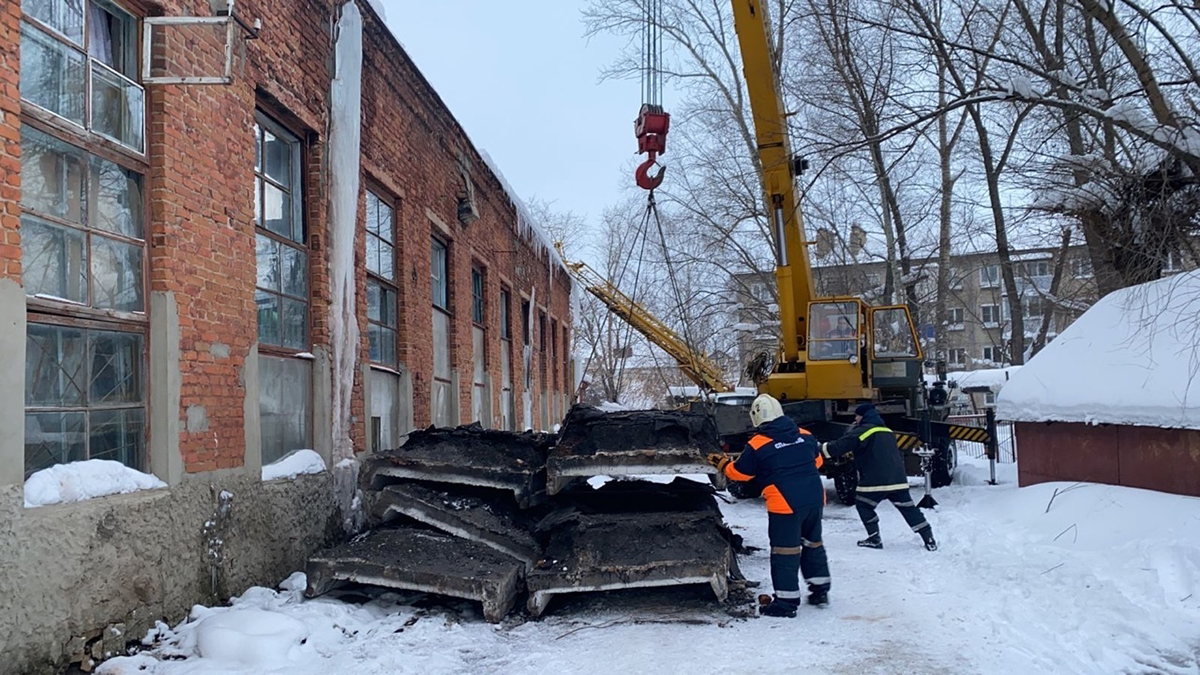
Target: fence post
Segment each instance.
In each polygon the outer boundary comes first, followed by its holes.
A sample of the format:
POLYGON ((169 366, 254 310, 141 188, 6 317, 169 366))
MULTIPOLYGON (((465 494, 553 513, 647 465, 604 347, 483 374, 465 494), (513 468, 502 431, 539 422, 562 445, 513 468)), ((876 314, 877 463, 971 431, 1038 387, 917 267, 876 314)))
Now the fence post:
POLYGON ((990 469, 990 476, 989 485, 998 485, 996 475, 996 465, 998 457, 998 438, 995 412, 995 408, 988 408, 986 412, 986 422, 989 439, 987 447, 987 455, 989 459, 990 469))

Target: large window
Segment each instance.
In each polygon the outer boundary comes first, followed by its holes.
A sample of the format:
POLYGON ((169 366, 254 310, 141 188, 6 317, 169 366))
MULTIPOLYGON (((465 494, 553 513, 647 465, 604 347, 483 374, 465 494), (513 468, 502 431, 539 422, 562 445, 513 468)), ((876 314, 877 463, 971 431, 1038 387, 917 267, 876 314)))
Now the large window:
POLYGON ((457 394, 453 390, 453 373, 451 343, 451 329, 449 271, 447 244, 434 237, 431 241, 431 292, 433 308, 433 345, 434 367, 432 419, 435 426, 451 426, 456 422, 457 394))
POLYGON ((270 463, 297 449, 311 448, 312 362, 301 358, 309 349, 309 275, 303 207, 302 172, 302 152, 298 138, 259 112, 255 126, 255 227, 257 242, 257 279, 255 295, 258 313, 260 426, 262 461, 270 463))
POLYGON ((260 113, 255 128, 256 163, 255 170, 255 220, 257 235, 257 278, 258 336, 261 345, 296 352, 306 351, 309 347, 308 326, 308 259, 302 213, 301 155, 299 140, 260 113))
POLYGON ((25 476, 55 464, 92 459, 114 460, 138 469, 144 469, 145 407, 144 378, 144 336, 140 333, 30 323, 27 331, 25 401, 25 476))
POLYGON ((142 177, 138 172, 64 142, 25 123, 21 138, 21 245, 24 285, 34 311, 28 318, 25 372, 25 475, 55 464, 91 459, 113 459, 139 469, 145 469, 145 302, 144 285, 145 245, 142 177))
POLYGON ((144 309, 143 267, 145 254, 142 176, 108 160, 87 153, 26 125, 22 130, 22 264, 26 294, 108 310, 141 313, 144 309))
POLYGON ((471 273, 472 285, 472 362, 473 369, 472 384, 472 421, 479 421, 485 426, 490 426, 490 407, 487 394, 486 370, 487 366, 486 352, 485 303, 485 294, 484 271, 478 267, 472 267, 471 273))
POLYGON ((370 361, 392 367, 397 366, 397 300, 395 240, 395 208, 389 201, 368 190, 366 199, 367 293, 370 361))
POLYGON ((505 430, 515 430, 515 412, 513 392, 513 368, 511 305, 511 292, 506 289, 501 289, 499 300, 500 323, 501 365, 501 428, 505 430))
POLYGON ((115 4, 102 0, 22 0, 20 89, 24 100, 73 124, 140 152, 144 149, 145 93, 137 82, 138 71, 137 20, 115 4))

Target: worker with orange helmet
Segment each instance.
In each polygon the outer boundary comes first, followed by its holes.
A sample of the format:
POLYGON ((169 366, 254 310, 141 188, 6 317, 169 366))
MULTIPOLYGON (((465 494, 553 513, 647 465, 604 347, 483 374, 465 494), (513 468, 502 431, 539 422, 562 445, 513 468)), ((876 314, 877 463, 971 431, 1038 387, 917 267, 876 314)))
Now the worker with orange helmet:
POLYGON ((809 590, 808 604, 820 606, 827 604, 831 580, 826 553, 823 546, 821 522, 824 502, 824 490, 819 471, 821 461, 819 445, 810 434, 784 415, 779 401, 766 393, 755 398, 749 414, 757 431, 735 462, 718 452, 708 456, 708 461, 730 479, 738 481, 756 480, 762 485, 768 513, 768 531, 771 549, 771 574, 775 597, 760 610, 763 615, 778 617, 795 617, 800 601, 799 575, 802 571, 809 590))

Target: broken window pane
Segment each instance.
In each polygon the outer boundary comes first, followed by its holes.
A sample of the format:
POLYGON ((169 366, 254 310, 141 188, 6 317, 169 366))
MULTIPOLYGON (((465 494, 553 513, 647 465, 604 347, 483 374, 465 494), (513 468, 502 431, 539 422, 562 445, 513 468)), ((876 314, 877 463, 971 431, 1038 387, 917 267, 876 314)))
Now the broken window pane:
POLYGON ((116 241, 94 234, 92 238, 93 306, 114 309, 122 311, 143 312, 143 247, 116 241))
POLYGON ((66 407, 84 404, 86 387, 84 367, 86 350, 83 330, 64 327, 30 323, 27 327, 27 339, 25 373, 25 402, 28 407, 66 407))
POLYGON ((308 349, 307 334, 307 307, 306 303, 283 297, 283 311, 282 346, 293 349, 304 350, 308 349))
POLYGON ((142 465, 145 424, 145 414, 143 408, 133 409, 92 411, 90 415, 88 459, 101 459, 117 461, 141 471, 142 465))
POLYGON ((59 141, 28 126, 23 126, 21 134, 21 205, 26 211, 56 218, 73 223, 82 223, 83 210, 84 178, 82 151, 59 141))
POLYGON ((26 413, 24 442, 25 448, 25 478, 37 471, 54 465, 87 459, 86 452, 86 415, 82 412, 40 412, 38 413, 26 413))
POLYGON ((143 239, 143 199, 140 175, 99 157, 91 157, 88 183, 89 187, 88 221, 89 227, 136 239, 143 239))
POLYGON ((269 131, 265 131, 263 141, 264 145, 265 171, 268 178, 277 183, 285 189, 290 189, 292 184, 293 159, 292 154, 292 140, 281 137, 269 131))
POLYGON ((144 145, 144 92, 140 86, 100 64, 92 62, 91 103, 91 127, 93 131, 129 147, 138 152, 142 152, 144 145))
POLYGON ((256 302, 258 310, 258 331, 259 341, 264 344, 275 345, 281 345, 280 308, 281 297, 260 291, 256 291, 256 302))
POLYGON ((266 464, 277 460, 293 450, 311 448, 309 429, 312 379, 311 362, 303 359, 262 356, 259 362, 259 385, 261 442, 262 462, 266 464))
POLYGON ((91 368, 91 381, 89 387, 89 405, 99 405, 140 402, 142 398, 142 368, 143 340, 142 335, 134 333, 102 331, 89 331, 89 341, 91 368))
POLYGON ((263 226, 270 231, 285 237, 292 238, 291 207, 290 196, 274 185, 266 183, 264 187, 263 201, 264 219, 263 226))
POLYGON ((30 216, 21 216, 21 240, 23 279, 27 295, 42 295, 83 304, 87 304, 87 268, 85 236, 83 232, 52 224, 30 216))
POLYGON ((281 290, 280 275, 280 243, 268 237, 257 234, 256 241, 257 275, 256 285, 260 288, 272 290, 277 292, 281 290))
POLYGON ((308 296, 307 277, 307 256, 304 250, 288 246, 283 246, 283 292, 288 295, 305 298, 308 296))
POLYGON ((69 47, 29 24, 22 21, 21 30, 21 42, 20 91, 23 99, 79 125, 84 126, 86 60, 83 54, 69 47))

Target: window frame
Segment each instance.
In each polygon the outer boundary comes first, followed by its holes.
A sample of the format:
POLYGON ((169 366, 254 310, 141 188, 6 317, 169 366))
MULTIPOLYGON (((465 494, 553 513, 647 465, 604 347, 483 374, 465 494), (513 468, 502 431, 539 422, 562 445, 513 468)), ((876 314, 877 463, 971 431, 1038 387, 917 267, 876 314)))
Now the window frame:
POLYGON ((378 240, 380 246, 390 246, 392 251, 392 279, 388 278, 380 272, 371 269, 369 252, 364 265, 366 272, 366 286, 369 299, 371 285, 375 285, 385 292, 390 293, 393 299, 391 308, 393 325, 389 326, 381 321, 371 318, 368 304, 367 320, 368 324, 368 360, 371 365, 381 366, 395 370, 399 365, 400 341, 400 308, 402 304, 399 281, 401 277, 400 260, 397 254, 399 233, 399 215, 402 204, 398 199, 371 181, 366 181, 364 192, 365 210, 363 226, 368 253, 373 240, 378 240), (385 207, 391 211, 391 241, 386 240, 378 234, 372 232, 369 221, 371 210, 369 206, 373 197, 380 208, 385 207), (381 331, 391 333, 393 338, 391 358, 375 359, 371 347, 372 326, 381 331))
POLYGON ((146 57, 142 48, 143 16, 114 0, 83 0, 80 26, 81 36, 78 44, 61 31, 28 13, 21 6, 17 40, 21 40, 21 30, 25 25, 83 57, 83 100, 81 113, 82 121, 78 122, 53 110, 44 107, 21 94, 22 113, 42 118, 81 136, 80 140, 106 142, 140 159, 145 159, 148 149, 148 113, 146 89, 140 80, 141 64, 146 57), (140 147, 125 142, 95 129, 93 117, 94 69, 96 65, 133 87, 140 93, 140 128, 138 132, 140 147), (121 13, 129 21, 130 54, 133 58, 132 75, 125 74, 91 54, 90 8, 96 4, 104 11, 121 13))
POLYGON ((960 347, 950 348, 947 351, 947 361, 948 365, 966 365, 967 357, 967 349, 960 347))
POLYGON ((257 160, 254 168, 256 209, 253 225, 257 243, 259 236, 280 245, 304 254, 305 294, 303 298, 284 292, 284 256, 280 255, 280 291, 258 286, 256 273, 255 297, 257 318, 258 293, 263 292, 279 299, 279 344, 262 341, 261 327, 256 335, 260 352, 273 355, 290 356, 310 352, 312 348, 313 321, 312 300, 313 287, 312 270, 313 252, 309 244, 310 236, 307 218, 306 162, 308 157, 308 149, 302 134, 294 132, 261 108, 255 108, 255 128, 269 131, 278 138, 287 140, 292 150, 291 189, 288 193, 291 199, 291 229, 294 234, 298 226, 301 233, 300 241, 266 228, 265 203, 263 197, 268 184, 279 187, 277 182, 266 176, 266 156, 259 156, 265 136, 255 132, 256 155, 261 161, 261 168, 257 160), (303 347, 289 347, 284 345, 284 316, 283 303, 284 299, 295 301, 303 300, 305 311, 303 347))
POLYGON ((486 276, 484 268, 478 265, 472 265, 471 272, 472 293, 471 314, 473 324, 486 330, 487 318, 486 287, 486 276))
POLYGON ((980 322, 983 327, 988 328, 998 328, 1001 322, 1001 304, 988 303, 980 305, 980 322), (991 314, 991 319, 986 318, 988 314, 991 314), (988 312, 989 307, 992 311, 988 312))
POLYGON ((981 350, 981 359, 990 363, 1003 364, 1003 348, 993 345, 984 345, 981 350), (1001 358, 996 358, 998 356, 1001 358))
POLYGON ((965 330, 965 307, 949 307, 945 309, 947 313, 946 319, 946 330, 955 331, 965 330), (958 320, 953 320, 956 315, 958 320))
MULTIPOLYGON (((85 415, 85 458, 81 462, 91 458, 91 412, 96 411, 100 412, 134 410, 142 410, 141 445, 138 466, 130 467, 147 473, 151 473, 149 443, 149 401, 151 397, 149 377, 149 336, 145 326, 131 326, 127 323, 118 323, 89 319, 73 319, 52 314, 30 311, 27 315, 27 325, 38 325, 61 329, 80 330, 83 335, 85 352, 81 359, 81 367, 84 371, 84 397, 90 397, 91 373, 94 364, 90 358, 89 334, 94 332, 123 333, 140 337, 142 349, 138 359, 140 394, 140 403, 93 405, 88 400, 85 405, 73 406, 30 405, 23 392, 23 418, 32 414, 70 413, 79 412, 85 415)), ((31 474, 26 463, 22 468, 26 479, 31 474)), ((28 328, 24 339, 29 340, 28 328)), ((28 363, 22 365, 26 370, 26 378, 28 363)))
MULTIPOLYGON (((62 217, 33 209, 25 205, 23 194, 19 199, 22 220, 26 217, 37 219, 58 228, 63 228, 83 234, 86 243, 88 287, 86 301, 82 303, 66 299, 58 299, 43 295, 26 295, 26 304, 30 309, 72 316, 88 317, 135 326, 144 326, 148 323, 149 305, 149 260, 150 256, 149 217, 150 204, 147 175, 149 167, 119 154, 105 152, 94 144, 80 144, 77 139, 65 137, 55 129, 38 120, 27 118, 22 115, 22 136, 27 128, 69 147, 79 153, 81 168, 80 222, 73 222, 62 217), (90 178, 94 159, 105 161, 140 177, 140 193, 137 207, 141 212, 142 239, 95 227, 89 222, 90 178), (121 244, 141 247, 141 310, 125 310, 95 306, 92 278, 92 245, 93 235, 121 244)), ((24 250, 22 246, 22 260, 24 269, 24 250)))
POLYGON ((979 285, 981 289, 992 288, 999 288, 1001 281, 1000 264, 988 264, 979 267, 979 285), (989 278, 993 275, 986 273, 990 270, 995 270, 995 279, 989 278))
POLYGON ((1094 270, 1092 260, 1086 256, 1076 256, 1071 259, 1071 273, 1074 278, 1079 279, 1087 279, 1094 277, 1094 270))
POLYGON ((451 296, 449 243, 437 236, 432 236, 430 253, 431 279, 431 301, 433 308, 453 317, 451 296), (441 277, 435 275, 434 260, 434 247, 440 247, 441 263, 441 277), (444 296, 443 304, 439 304, 439 294, 435 290, 435 284, 440 284, 443 288, 441 295, 444 296))

